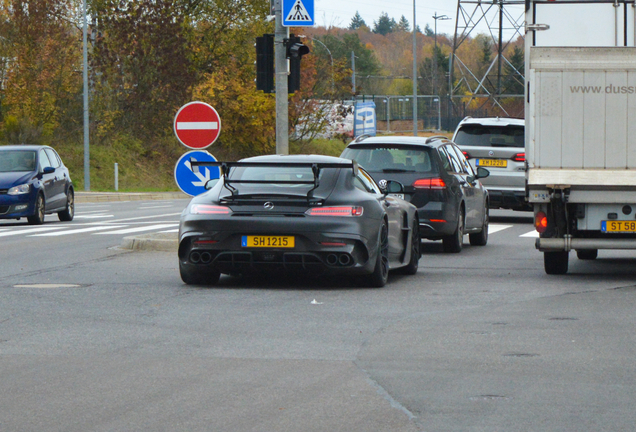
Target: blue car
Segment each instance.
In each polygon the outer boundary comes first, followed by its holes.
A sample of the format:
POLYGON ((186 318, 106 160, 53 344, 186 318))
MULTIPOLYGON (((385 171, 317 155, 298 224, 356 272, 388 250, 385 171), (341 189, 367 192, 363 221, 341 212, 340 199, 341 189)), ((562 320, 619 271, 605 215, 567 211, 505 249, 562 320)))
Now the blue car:
POLYGON ((0 219, 14 219, 27 218, 28 223, 34 225, 42 224, 46 214, 57 213, 60 221, 71 221, 74 216, 74 190, 69 171, 65 166, 56 151, 51 147, 39 145, 9 145, 0 147, 0 219))

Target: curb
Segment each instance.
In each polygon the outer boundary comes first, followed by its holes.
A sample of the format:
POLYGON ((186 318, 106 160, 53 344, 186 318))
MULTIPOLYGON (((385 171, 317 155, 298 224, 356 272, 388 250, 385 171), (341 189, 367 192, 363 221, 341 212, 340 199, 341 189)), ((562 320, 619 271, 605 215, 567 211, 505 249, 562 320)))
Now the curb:
POLYGON ((82 203, 104 202, 121 201, 157 200, 187 199, 193 198, 192 197, 182 192, 149 192, 129 193, 107 192, 75 192, 75 203, 82 203))
POLYGON ((177 252, 178 248, 178 233, 152 233, 150 234, 146 234, 135 236, 124 237, 120 246, 122 249, 126 249, 134 251, 152 251, 177 252))

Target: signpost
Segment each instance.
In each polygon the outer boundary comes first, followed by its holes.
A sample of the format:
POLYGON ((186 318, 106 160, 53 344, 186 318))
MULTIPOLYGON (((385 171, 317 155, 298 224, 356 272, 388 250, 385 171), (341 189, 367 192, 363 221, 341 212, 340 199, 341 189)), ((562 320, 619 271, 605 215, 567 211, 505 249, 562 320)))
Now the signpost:
POLYGON ((282 0, 283 4, 282 11, 283 26, 287 27, 314 26, 314 0, 282 0))
POLYGON ((195 101, 187 104, 180 108, 174 119, 174 131, 176 136, 181 143, 187 147, 193 149, 203 149, 213 144, 219 136, 221 129, 221 121, 220 117, 215 109, 207 103, 195 101))
POLYGON ((216 162, 215 157, 206 151, 201 151, 197 150, 188 152, 181 156, 175 165, 174 174, 175 180, 181 191, 191 196, 196 196, 206 191, 205 184, 210 180, 220 178, 220 174, 219 167, 191 167, 190 159, 201 162, 216 162))

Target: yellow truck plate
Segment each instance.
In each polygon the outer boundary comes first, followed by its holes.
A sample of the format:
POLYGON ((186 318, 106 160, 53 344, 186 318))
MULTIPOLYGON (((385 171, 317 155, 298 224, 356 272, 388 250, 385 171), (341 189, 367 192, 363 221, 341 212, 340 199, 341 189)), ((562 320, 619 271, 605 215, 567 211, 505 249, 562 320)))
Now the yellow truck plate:
POLYGON ((489 167, 503 167, 503 168, 507 167, 507 160, 489 159, 477 159, 476 162, 476 166, 489 167))
POLYGON ((256 236, 252 235, 250 236, 242 236, 242 247, 251 247, 274 248, 295 248, 295 236, 256 236))
POLYGON ((632 233, 636 232, 636 221, 622 221, 613 220, 609 221, 601 221, 601 231, 611 233, 632 233))

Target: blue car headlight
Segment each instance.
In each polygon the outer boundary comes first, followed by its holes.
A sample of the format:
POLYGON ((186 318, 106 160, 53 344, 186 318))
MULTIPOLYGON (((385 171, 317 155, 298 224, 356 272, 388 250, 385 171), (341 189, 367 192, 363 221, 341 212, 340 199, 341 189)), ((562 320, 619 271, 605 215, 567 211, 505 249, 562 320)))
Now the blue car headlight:
POLYGON ((24 184, 16 186, 15 186, 9 189, 7 193, 9 195, 17 195, 26 194, 30 192, 30 185, 28 184, 24 184))

